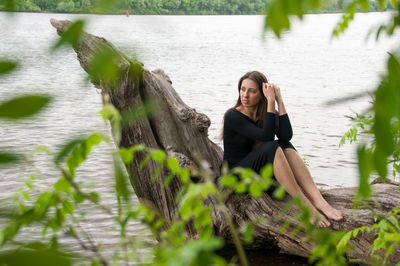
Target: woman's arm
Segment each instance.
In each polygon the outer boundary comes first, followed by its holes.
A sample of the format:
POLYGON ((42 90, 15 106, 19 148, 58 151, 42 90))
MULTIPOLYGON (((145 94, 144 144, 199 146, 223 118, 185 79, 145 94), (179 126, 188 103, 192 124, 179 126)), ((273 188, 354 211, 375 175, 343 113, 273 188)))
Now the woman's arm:
POLYGON ((263 128, 259 128, 249 117, 247 117, 239 111, 235 109, 231 109, 226 113, 224 123, 224 128, 228 130, 232 130, 241 135, 252 139, 265 142, 268 141, 273 141, 275 134, 276 130, 275 119, 275 114, 270 112, 267 113, 265 122, 263 128))
POLYGON ((278 105, 279 122, 279 126, 277 129, 276 136, 277 134, 278 139, 285 141, 290 141, 293 135, 291 124, 288 116, 286 111, 282 96, 281 95, 280 89, 278 86, 274 85, 275 98, 278 105))
POLYGON ((280 88, 276 85, 274 84, 275 99, 278 105, 278 112, 279 116, 281 116, 287 113, 285 107, 282 96, 281 95, 280 88))

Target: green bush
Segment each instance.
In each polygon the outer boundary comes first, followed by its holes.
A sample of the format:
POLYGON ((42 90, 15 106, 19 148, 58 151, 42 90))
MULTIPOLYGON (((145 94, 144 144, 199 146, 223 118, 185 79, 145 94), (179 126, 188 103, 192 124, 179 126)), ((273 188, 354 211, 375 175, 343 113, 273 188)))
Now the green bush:
POLYGON ((73 1, 66 1, 68 2, 63 1, 58 4, 57 3, 56 12, 60 12, 71 13, 75 10, 75 5, 73 1))

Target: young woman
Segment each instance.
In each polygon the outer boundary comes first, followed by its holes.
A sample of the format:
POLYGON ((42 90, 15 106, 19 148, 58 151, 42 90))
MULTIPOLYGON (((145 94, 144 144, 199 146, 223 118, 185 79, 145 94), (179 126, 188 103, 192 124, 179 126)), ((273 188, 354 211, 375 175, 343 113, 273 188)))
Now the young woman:
POLYGON ((289 141, 292 137, 292 127, 278 86, 268 83, 267 78, 261 73, 257 71, 251 71, 240 78, 238 85, 239 95, 236 105, 225 113, 223 130, 224 158, 230 169, 236 167, 250 168, 259 173, 263 166, 269 163, 273 165, 273 176, 286 190, 292 197, 298 196, 309 206, 314 215, 312 221, 318 220, 318 226, 323 227, 331 226, 328 219, 339 220, 343 219, 341 211, 335 209, 324 199, 313 181, 310 173, 293 146, 289 141), (325 216, 321 215, 318 211, 319 209, 325 216), (274 140, 276 135, 279 140, 274 140), (275 103, 277 103, 277 113, 275 103))

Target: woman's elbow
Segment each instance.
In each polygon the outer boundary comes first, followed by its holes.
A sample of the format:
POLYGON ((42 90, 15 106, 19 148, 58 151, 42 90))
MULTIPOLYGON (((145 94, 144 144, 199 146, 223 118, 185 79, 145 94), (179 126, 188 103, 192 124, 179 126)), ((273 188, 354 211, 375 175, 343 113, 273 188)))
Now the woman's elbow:
POLYGON ((263 142, 274 141, 274 135, 270 135, 272 136, 263 136, 260 140, 263 142))
POLYGON ((293 134, 285 134, 278 137, 278 139, 282 141, 289 142, 292 138, 293 134))

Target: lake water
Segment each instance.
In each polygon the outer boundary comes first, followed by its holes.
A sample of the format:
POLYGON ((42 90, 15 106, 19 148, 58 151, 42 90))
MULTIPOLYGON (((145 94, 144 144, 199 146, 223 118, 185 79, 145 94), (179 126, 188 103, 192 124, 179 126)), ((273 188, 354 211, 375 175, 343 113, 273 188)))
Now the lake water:
MULTIPOLYGON (((54 98, 49 107, 36 118, 14 123, 0 121, 0 149, 26 153, 40 145, 47 145, 55 153, 56 148, 75 136, 95 131, 110 135, 110 127, 97 113, 101 108, 101 98, 94 86, 87 82, 73 50, 69 48, 62 49, 54 53, 49 53, 49 48, 58 38, 56 31, 49 23, 50 18, 75 20, 83 17, 88 20, 87 31, 105 38, 126 54, 142 61, 146 69, 162 68, 170 76, 174 87, 185 103, 210 117, 212 123, 209 129, 209 138, 222 146, 218 139, 224 112, 235 103, 237 96, 237 80, 247 71, 258 70, 266 74, 270 82, 279 84, 292 123, 294 134, 292 142, 302 156, 306 157, 313 177, 318 186, 326 188, 356 186, 358 181, 355 151, 355 145, 338 146, 340 139, 349 127, 348 117, 368 108, 368 97, 337 105, 325 107, 323 103, 348 95, 374 89, 379 81, 379 75, 384 71, 387 55, 399 42, 399 37, 377 41, 373 38, 366 38, 371 27, 387 20, 391 14, 383 13, 357 14, 348 31, 339 39, 331 39, 331 31, 340 18, 340 14, 307 15, 279 40, 269 33, 262 35, 264 16, 141 16, 40 14, 20 13, 13 16, 0 12, 0 57, 19 61, 20 67, 17 71, 0 79, 0 101, 24 93, 48 93, 54 98)), ((95 185, 104 202, 114 202, 113 188, 112 144, 101 144, 78 171, 81 181, 95 185)), ((0 199, 9 196, 24 183, 25 178, 30 172, 41 178, 35 182, 37 187, 45 189, 58 175, 47 155, 37 154, 31 166, 20 166, 0 170, 0 199)), ((100 212, 90 211, 86 222, 93 234, 103 241, 105 246, 115 244, 115 233, 109 230, 110 224, 100 212), (111 235, 105 238, 105 231, 111 235)), ((133 235, 146 232, 140 224, 134 223, 130 227, 133 235)))

